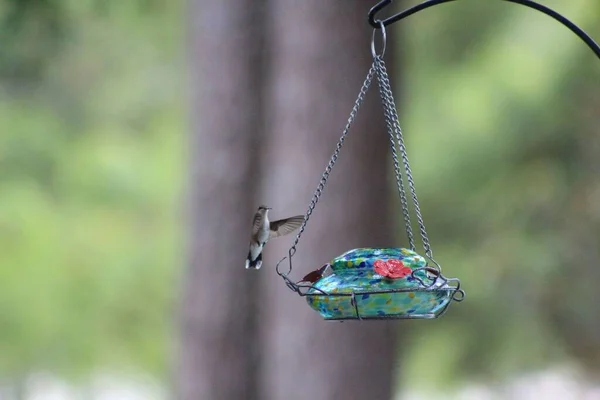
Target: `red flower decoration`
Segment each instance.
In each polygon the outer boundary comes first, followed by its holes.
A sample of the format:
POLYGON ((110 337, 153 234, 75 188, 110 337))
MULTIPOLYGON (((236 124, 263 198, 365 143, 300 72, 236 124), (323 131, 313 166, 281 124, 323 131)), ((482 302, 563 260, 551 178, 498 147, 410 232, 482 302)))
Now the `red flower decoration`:
POLYGON ((412 269, 404 265, 401 260, 392 259, 386 261, 382 260, 378 260, 374 262, 374 271, 379 275, 394 279, 403 278, 411 274, 412 273, 412 269))

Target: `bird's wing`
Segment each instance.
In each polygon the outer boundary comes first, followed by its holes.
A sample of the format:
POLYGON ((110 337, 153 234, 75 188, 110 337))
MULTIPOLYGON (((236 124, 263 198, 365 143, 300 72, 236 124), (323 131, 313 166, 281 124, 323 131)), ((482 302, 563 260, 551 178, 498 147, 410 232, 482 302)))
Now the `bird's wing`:
POLYGON ((304 220, 304 216, 299 215, 292 217, 288 218, 270 222, 270 238, 274 238, 280 236, 288 234, 299 228, 302 224, 304 220))
POLYGON ((252 236, 254 236, 257 234, 261 227, 263 222, 263 218, 260 212, 257 212, 254 217, 253 221, 252 236))

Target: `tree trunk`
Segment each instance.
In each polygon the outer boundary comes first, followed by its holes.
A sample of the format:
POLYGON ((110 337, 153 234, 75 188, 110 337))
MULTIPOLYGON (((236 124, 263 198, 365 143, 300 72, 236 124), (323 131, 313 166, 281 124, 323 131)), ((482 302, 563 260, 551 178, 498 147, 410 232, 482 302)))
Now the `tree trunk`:
POLYGON ((245 271, 243 265, 248 250, 251 221, 254 212, 258 173, 255 154, 261 138, 256 135, 262 131, 263 54, 263 32, 264 20, 262 3, 251 0, 192 0, 190 5, 192 124, 189 208, 190 240, 188 253, 188 267, 185 273, 181 311, 180 336, 176 377, 176 399, 181 400, 252 400, 258 398, 256 317, 257 273, 245 271))
MULTIPOLYGON (((369 48, 372 30, 367 23, 368 4, 361 2, 343 2, 312 0, 282 0, 274 2, 270 16, 273 25, 272 40, 273 57, 269 96, 269 150, 265 163, 268 205, 273 207, 272 218, 304 213, 343 128, 372 60, 369 48)), ((293 237, 270 241, 265 253, 266 301, 261 304, 264 371, 265 399, 387 399, 392 398, 396 335, 395 322, 326 322, 298 296, 289 290, 273 270, 276 261, 287 252, 293 237)), ((357 247, 399 245, 393 239, 393 222, 395 214, 390 214, 389 165, 388 138, 385 128, 383 110, 377 95, 377 84, 374 80, 366 102, 360 110, 321 200, 310 220, 298 248, 291 277, 296 280, 344 252, 357 247)), ((394 44, 392 40, 387 49, 386 60, 390 60, 394 44)), ((394 84, 393 68, 390 63, 391 79, 394 84)))

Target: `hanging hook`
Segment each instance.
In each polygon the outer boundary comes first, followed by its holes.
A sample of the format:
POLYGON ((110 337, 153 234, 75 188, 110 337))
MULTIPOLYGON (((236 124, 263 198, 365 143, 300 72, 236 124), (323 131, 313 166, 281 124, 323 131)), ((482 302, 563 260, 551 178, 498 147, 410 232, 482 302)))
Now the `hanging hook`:
POLYGON ((392 0, 383 0, 370 9, 368 16, 368 20, 370 25, 376 29, 383 28, 385 24, 386 26, 392 22, 388 22, 389 18, 383 21, 375 20, 376 14, 384 8, 392 3, 392 0), (380 22, 383 22, 383 25, 380 25, 380 22))
MULTIPOLYGON (((368 16, 369 23, 373 28, 378 29, 387 26, 435 5, 451 2, 457 0, 427 0, 419 4, 397 14, 382 20, 376 19, 376 15, 384 8, 391 4, 393 0, 382 0, 370 9, 368 16)), ((557 12, 545 6, 530 0, 502 0, 508 2, 522 5, 541 12, 549 16, 568 28, 582 40, 586 43, 591 50, 600 58, 600 46, 584 31, 568 19, 557 12)))

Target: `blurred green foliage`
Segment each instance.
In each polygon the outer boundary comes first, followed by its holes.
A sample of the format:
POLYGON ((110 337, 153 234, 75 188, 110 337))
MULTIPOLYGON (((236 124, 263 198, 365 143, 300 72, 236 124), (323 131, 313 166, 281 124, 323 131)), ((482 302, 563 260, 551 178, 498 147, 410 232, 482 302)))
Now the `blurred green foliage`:
MULTIPOLYGON (((183 3, 164 0, 0 0, 0 356, 0 381, 20 379, 31 371, 48 370, 76 379, 91 370, 115 367, 141 369, 166 378, 178 275, 183 264, 180 209, 184 175, 185 136, 183 3)), ((597 292, 600 233, 600 63, 573 34, 549 18, 525 8, 500 2, 466 0, 430 9, 394 27, 403 61, 392 78, 404 89, 399 113, 406 135, 422 207, 435 254, 447 275, 460 277, 469 297, 440 321, 404 324, 412 332, 402 346, 404 384, 424 382, 437 373, 449 382, 480 378, 493 379, 576 357, 591 370, 600 358, 600 334, 597 292)), ((582 26, 596 38, 600 38, 600 4, 596 0, 544 1, 582 26)))
MULTIPOLYGON (((424 382, 437 373, 444 378, 440 383, 460 382, 464 379, 502 379, 518 373, 568 361, 575 355, 587 368, 597 368, 600 354, 600 330, 597 289, 600 260, 600 142, 600 62, 584 43, 564 27, 541 13, 511 3, 463 1, 425 11, 404 24, 401 32, 410 50, 399 50, 406 54, 403 103, 399 112, 404 123, 425 219, 435 255, 447 275, 460 277, 468 300, 453 307, 445 318, 435 323, 415 323, 405 364, 405 382, 424 382), (572 235, 574 219, 588 240, 582 241, 572 235), (585 351, 575 349, 586 338, 585 351)), ((542 2, 572 19, 596 39, 600 38, 600 3, 581 0, 568 2, 550 1, 542 2)))
POLYGON ((0 287, 0 381, 17 380, 34 371, 47 370, 75 378, 91 370, 115 367, 141 369, 164 377, 169 340, 174 325, 173 298, 181 263, 179 209, 183 172, 182 151, 185 130, 181 72, 183 68, 180 4, 166 1, 0 0, 0 287))

